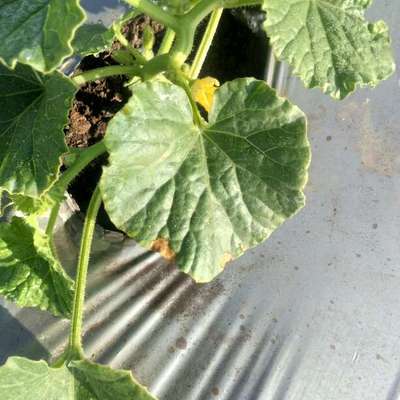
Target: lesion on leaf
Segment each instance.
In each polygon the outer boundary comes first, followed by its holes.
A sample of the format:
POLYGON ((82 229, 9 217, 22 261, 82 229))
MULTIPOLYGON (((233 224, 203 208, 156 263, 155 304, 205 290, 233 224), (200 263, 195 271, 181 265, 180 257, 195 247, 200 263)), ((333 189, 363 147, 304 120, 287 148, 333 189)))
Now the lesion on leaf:
POLYGON ((154 240, 151 245, 151 250, 157 252, 159 252, 162 257, 171 262, 175 260, 176 256, 175 252, 172 250, 169 244, 169 241, 163 238, 159 238, 155 240, 154 240))

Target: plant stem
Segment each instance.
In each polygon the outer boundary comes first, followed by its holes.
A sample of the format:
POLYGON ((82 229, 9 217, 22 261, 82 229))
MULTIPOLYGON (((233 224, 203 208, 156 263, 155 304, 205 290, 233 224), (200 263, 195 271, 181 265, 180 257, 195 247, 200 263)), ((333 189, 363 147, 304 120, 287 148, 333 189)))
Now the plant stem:
POLYGON ((54 243, 54 237, 53 233, 57 220, 61 204, 62 203, 58 202, 54 206, 51 211, 50 214, 46 229, 46 232, 45 232, 49 239, 50 248, 55 258, 58 259, 56 247, 54 243))
POLYGON ((215 9, 223 6, 223 0, 204 0, 196 4, 187 14, 182 17, 184 25, 189 25, 195 29, 203 19, 215 9))
POLYGON ((61 203, 57 203, 52 209, 50 214, 46 229, 46 235, 52 238, 52 234, 57 221, 57 219, 61 203))
POLYGON ((179 68, 179 65, 175 65, 169 54, 163 54, 159 55, 147 62, 142 71, 142 79, 146 80, 150 79, 156 75, 162 72, 177 69, 179 68))
POLYGON ((160 7, 156 5, 149 0, 125 0, 125 1, 138 9, 151 18, 164 25, 174 30, 175 31, 179 29, 179 22, 178 18, 170 14, 165 11, 160 7))
POLYGON ((133 47, 128 41, 122 33, 122 27, 123 23, 114 23, 113 27, 116 37, 121 44, 123 46, 127 49, 132 56, 136 59, 139 64, 145 64, 147 60, 140 52, 140 51, 133 47))
POLYGON ((205 32, 194 60, 190 70, 190 76, 192 79, 196 79, 200 72, 212 43, 214 37, 218 27, 219 22, 222 16, 223 8, 216 8, 212 13, 205 32))
POLYGON ((78 85, 82 85, 88 82, 116 75, 130 75, 128 76, 136 75, 140 75, 141 68, 134 66, 112 65, 114 66, 109 66, 98 68, 91 70, 83 72, 72 77, 73 82, 78 85))
POLYGON ((202 0, 186 14, 179 18, 180 23, 179 28, 176 32, 178 35, 171 53, 171 57, 176 65, 182 65, 186 60, 192 51, 194 40, 195 31, 200 22, 210 13, 215 9, 221 7, 223 2, 222 0, 202 0))
POLYGON ((206 126, 206 123, 202 117, 195 101, 192 94, 191 89, 187 81, 188 80, 181 76, 177 76, 177 80, 176 82, 179 86, 183 88, 187 95, 191 105, 193 116, 193 121, 198 127, 203 128, 206 126))
POLYGON ((77 160, 63 173, 54 187, 49 191, 56 190, 61 192, 65 192, 68 186, 75 177, 92 161, 99 156, 107 151, 103 141, 101 141, 87 148, 86 150, 79 154, 77 160))
POLYGON ((164 36, 158 52, 157 54, 160 55, 168 53, 170 50, 174 41, 176 35, 174 31, 170 28, 167 28, 167 30, 164 36))
POLYGON ((83 355, 82 338, 82 328, 84 308, 84 302, 87 277, 91 248, 94 234, 96 219, 102 200, 99 187, 98 185, 92 196, 86 216, 82 235, 79 259, 78 261, 76 283, 70 336, 69 347, 70 357, 76 358, 80 359, 83 355))

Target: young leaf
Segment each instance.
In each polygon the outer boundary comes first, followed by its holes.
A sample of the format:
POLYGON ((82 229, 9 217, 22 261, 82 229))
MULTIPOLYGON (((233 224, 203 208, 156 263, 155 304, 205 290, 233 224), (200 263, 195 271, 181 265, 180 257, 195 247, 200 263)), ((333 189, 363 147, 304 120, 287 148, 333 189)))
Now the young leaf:
POLYGON ((53 256, 50 247, 48 238, 21 218, 14 217, 10 223, 0 223, 0 294, 22 307, 37 307, 43 310, 47 310, 58 316, 69 317, 72 309, 73 293, 73 283, 53 256))
POLYGON ((189 100, 182 89, 169 83, 145 83, 135 87, 134 93, 127 104, 110 122, 105 139, 110 155, 110 165, 104 169, 101 185, 105 206, 114 224, 144 245, 158 251, 166 258, 175 259, 179 267, 200 282, 209 281, 223 270, 224 264, 265 239, 282 223, 304 205, 303 188, 306 182, 310 153, 304 114, 296 107, 280 97, 263 82, 251 79, 239 79, 217 88, 207 128, 195 126, 189 100))
POLYGON ((20 400, 24 399, 39 400, 157 400, 148 391, 135 380, 129 371, 119 370, 114 370, 108 367, 92 363, 86 360, 72 361, 57 368, 49 367, 45 361, 34 361, 20 357, 10 357, 5 365, 0 368, 0 399, 5 400, 20 400))
POLYGON ((42 72, 50 72, 57 68, 64 58, 72 54, 73 50, 70 44, 76 29, 85 20, 85 15, 77 0, 8 0, 0 2, 0 57, 9 67, 14 68, 17 62, 29 65, 42 72))
POLYGON ((69 108, 76 90, 72 82, 57 71, 48 75, 43 75, 24 65, 18 65, 15 70, 10 70, 0 64, 0 189, 4 189, 13 194, 22 194, 33 197, 38 197, 54 183, 58 175, 60 164, 60 156, 67 150, 64 140, 63 128, 67 122, 69 108))
POLYGON ((112 28, 108 29, 101 23, 97 23, 93 24, 86 24, 81 26, 76 33, 75 37, 73 41, 72 45, 76 53, 85 56, 99 53, 103 51, 107 48, 111 46, 114 38, 114 32, 112 28))
POLYGON ((383 21, 379 21, 374 24, 365 22, 364 12, 373 0, 264 0, 263 7, 267 14, 265 28, 275 53, 279 59, 287 60, 293 68, 293 72, 301 78, 307 87, 319 87, 325 92, 338 99, 342 99, 355 90, 356 86, 376 86, 380 81, 389 77, 394 72, 394 62, 391 52, 388 28, 383 21))

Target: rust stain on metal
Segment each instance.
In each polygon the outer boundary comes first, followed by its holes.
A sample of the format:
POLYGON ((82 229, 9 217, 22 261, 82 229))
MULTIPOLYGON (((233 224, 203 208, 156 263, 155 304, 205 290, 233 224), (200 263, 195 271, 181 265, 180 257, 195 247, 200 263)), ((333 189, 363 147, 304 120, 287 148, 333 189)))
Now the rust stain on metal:
POLYGON ((160 238, 152 242, 151 249, 152 250, 160 253, 162 257, 169 261, 174 261, 176 256, 175 252, 170 248, 169 243, 166 239, 162 238, 160 238))
POLYGON ((360 139, 356 146, 357 150, 360 151, 362 167, 367 170, 372 171, 380 175, 390 177, 400 173, 400 148, 397 139, 397 128, 387 123, 382 123, 382 121, 378 124, 374 121, 373 114, 373 110, 370 105, 369 101, 365 101, 363 104, 351 103, 347 105, 345 110, 341 110, 339 116, 342 122, 348 122, 349 131, 349 135, 354 128, 360 129, 360 139))
POLYGON ((175 344, 178 349, 184 350, 186 349, 188 344, 187 345, 187 340, 183 337, 181 337, 177 339, 175 344))

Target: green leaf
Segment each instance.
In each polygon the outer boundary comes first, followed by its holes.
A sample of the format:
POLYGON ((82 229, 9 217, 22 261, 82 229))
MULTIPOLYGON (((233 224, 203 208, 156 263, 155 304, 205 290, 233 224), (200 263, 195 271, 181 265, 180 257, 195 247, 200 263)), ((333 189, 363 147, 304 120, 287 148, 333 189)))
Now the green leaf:
POLYGON ((42 72, 50 72, 57 68, 66 56, 70 56, 73 52, 71 44, 75 31, 84 20, 85 15, 77 0, 2 0, 0 4, 0 59, 11 68, 15 67, 17 62, 29 65, 42 72))
POLYGON ((112 28, 107 28, 101 23, 97 23, 95 24, 86 24, 81 26, 78 30, 73 41, 72 45, 76 53, 85 56, 99 53, 110 47, 113 41, 115 35, 112 28))
POLYGON ((62 201, 63 197, 57 199, 48 192, 44 194, 38 198, 31 197, 18 194, 12 194, 8 196, 11 201, 13 205, 14 209, 18 210, 27 215, 33 216, 39 216, 44 214, 56 204, 62 201))
POLYGON ((358 86, 376 86, 380 81, 389 77, 394 72, 394 63, 391 50, 388 28, 383 21, 379 21, 374 24, 366 22, 364 18, 364 12, 373 0, 264 0, 263 7, 267 14, 265 28, 277 58, 285 60, 293 67, 293 72, 301 78, 307 87, 319 87, 325 92, 338 99, 343 99, 358 86))
POLYGON ((21 194, 32 197, 38 197, 54 183, 58 176, 60 164, 60 157, 67 149, 64 140, 64 134, 63 129, 68 119, 68 113, 76 89, 71 80, 56 72, 47 75, 43 75, 26 66, 18 65, 15 70, 10 70, 0 65, 0 189, 4 189, 13 194, 21 194))
POLYGON ((92 363, 86 360, 72 361, 57 368, 49 367, 45 361, 34 361, 19 357, 10 357, 5 365, 0 368, 0 399, 5 400, 23 400, 27 399, 34 400, 157 400, 148 391, 135 380, 129 371, 119 370, 114 370, 108 367, 92 363))
POLYGON ((0 223, 0 295, 22 307, 35 307, 49 311, 55 315, 69 317, 72 309, 73 293, 73 282, 66 274, 59 263, 52 255, 48 237, 30 225, 22 218, 14 217, 10 223, 0 223))
POLYGON ((201 128, 195 125, 189 100, 182 89, 169 83, 147 83, 137 86, 127 105, 112 119, 108 127, 105 142, 110 154, 110 166, 105 168, 101 182, 101 188, 106 209, 115 225, 147 247, 158 251, 167 258, 175 259, 180 269, 202 282, 209 281, 223 270, 224 264, 265 239, 281 224, 304 205, 303 188, 307 179, 310 151, 306 133, 306 123, 304 115, 299 109, 277 95, 265 82, 249 79, 239 79, 224 85, 216 91, 207 127, 201 128))

